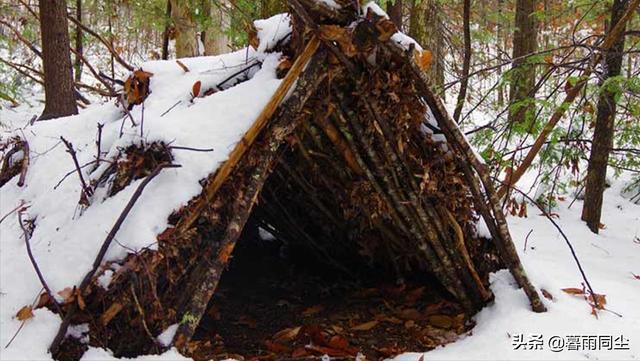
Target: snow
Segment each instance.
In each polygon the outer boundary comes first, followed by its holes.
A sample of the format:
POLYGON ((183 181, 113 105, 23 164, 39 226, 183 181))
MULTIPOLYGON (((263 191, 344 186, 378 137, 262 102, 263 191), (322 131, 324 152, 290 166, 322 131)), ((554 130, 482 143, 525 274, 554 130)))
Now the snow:
POLYGON ((263 52, 281 41, 291 33, 290 15, 285 13, 275 15, 268 19, 254 21, 254 25, 257 30, 257 34, 260 44, 257 50, 259 52, 263 52))
POLYGON ((319 2, 324 4, 330 8, 333 9, 339 9, 342 7, 334 0, 319 0, 319 2))
POLYGON ((104 289, 107 290, 111 281, 112 277, 114 273, 113 270, 106 270, 104 273, 99 276, 97 280, 99 285, 104 289))
POLYGON ((182 355, 174 348, 171 349, 162 354, 158 355, 151 355, 141 356, 134 358, 118 358, 114 357, 110 351, 100 348, 91 347, 85 353, 81 359, 81 361, 112 361, 119 360, 123 361, 125 360, 148 361, 155 361, 172 360, 176 361, 183 360, 192 360, 191 358, 187 358, 182 355))
POLYGON ((161 345, 165 346, 165 347, 170 345, 177 331, 179 325, 177 323, 170 326, 159 335, 157 336, 157 340, 161 345))

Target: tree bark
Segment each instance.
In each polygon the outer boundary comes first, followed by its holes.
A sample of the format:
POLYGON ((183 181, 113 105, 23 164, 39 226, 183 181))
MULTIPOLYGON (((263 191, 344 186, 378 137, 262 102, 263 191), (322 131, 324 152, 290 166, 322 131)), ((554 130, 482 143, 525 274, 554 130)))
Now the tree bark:
POLYGON ((441 8, 438 0, 413 0, 412 12, 410 17, 409 34, 412 37, 427 50, 431 51, 434 60, 426 75, 431 83, 440 93, 444 85, 444 40, 442 35, 441 8))
POLYGON ((403 31, 403 0, 396 0, 392 3, 387 1, 387 12, 390 18, 399 30, 399 31, 403 31))
POLYGON ((166 6, 165 19, 165 27, 163 32, 162 43, 162 50, 161 57, 164 61, 168 59, 169 47, 169 38, 171 26, 171 0, 167 0, 166 6))
MULTIPOLYGON (((598 233, 600 226, 603 196, 605 188, 606 174, 610 150, 613 146, 613 142, 616 106, 615 93, 605 86, 607 79, 620 75, 621 71, 625 37, 620 35, 612 47, 604 56, 603 64, 604 72, 598 101, 596 122, 595 127, 586 180, 585 197, 582 213, 582 218, 592 232, 598 233)), ((627 0, 614 0, 611 10, 611 20, 608 27, 609 33, 613 26, 620 20, 624 13, 627 0)))
POLYGON ((512 58, 514 59, 511 72, 510 95, 510 103, 508 119, 510 123, 521 123, 530 131, 535 115, 535 105, 533 101, 534 94, 533 89, 535 86, 535 66, 527 64, 528 59, 527 55, 531 54, 537 50, 537 23, 534 13, 536 9, 537 0, 516 0, 516 14, 515 25, 516 27, 513 38, 513 47, 512 58))
MULTIPOLYGON (((83 45, 83 32, 81 27, 77 24, 75 32, 75 48, 76 52, 74 66, 74 75, 76 83, 81 81, 83 63, 82 65, 83 45)), ((76 18, 78 22, 82 23, 82 0, 76 0, 76 18)))
POLYGON ((228 51, 228 44, 229 40, 225 32, 225 31, 229 26, 230 21, 228 12, 226 11, 227 7, 227 0, 219 0, 216 6, 211 6, 211 0, 203 0, 203 12, 209 14, 210 21, 203 33, 204 38, 203 40, 205 52, 205 55, 217 55, 222 54, 228 51))
POLYGON ((464 52, 463 67, 462 72, 460 75, 461 79, 460 90, 458 95, 456 107, 454 111, 453 119, 457 122, 459 122, 466 96, 468 84, 469 70, 470 72, 471 54, 472 51, 471 46, 470 23, 470 0, 464 0, 463 11, 464 52))
POLYGON ((75 94, 71 60, 69 51, 70 45, 68 30, 66 2, 53 0, 40 0, 39 5, 43 60, 45 91, 45 108, 39 120, 43 120, 76 114, 78 113, 75 94))
POLYGON ((193 57, 198 55, 198 45, 196 39, 196 24, 193 17, 193 9, 190 8, 190 2, 187 0, 171 0, 171 16, 175 27, 176 53, 177 58, 193 57))

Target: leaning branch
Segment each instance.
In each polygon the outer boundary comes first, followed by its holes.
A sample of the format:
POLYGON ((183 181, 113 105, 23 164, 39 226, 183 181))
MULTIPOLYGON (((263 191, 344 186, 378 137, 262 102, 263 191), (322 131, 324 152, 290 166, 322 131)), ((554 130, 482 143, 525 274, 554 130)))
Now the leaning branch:
POLYGON ((61 318, 65 316, 64 315, 60 306, 54 297, 52 292, 45 280, 43 275, 33 255, 29 240, 30 239, 30 235, 23 223, 22 218, 22 209, 18 213, 18 218, 19 224, 23 232, 24 239, 28 255, 34 269, 43 287, 47 293, 50 299, 53 303, 61 318))

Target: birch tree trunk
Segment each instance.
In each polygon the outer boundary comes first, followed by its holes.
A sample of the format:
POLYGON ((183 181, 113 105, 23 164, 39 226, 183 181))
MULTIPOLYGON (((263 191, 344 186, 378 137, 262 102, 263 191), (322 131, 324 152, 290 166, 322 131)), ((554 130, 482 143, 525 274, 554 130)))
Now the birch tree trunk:
POLYGON ((198 47, 196 35, 196 31, 197 27, 193 15, 193 9, 191 9, 189 0, 171 0, 171 17, 175 27, 176 54, 176 58, 193 57, 198 55, 198 47))
POLYGON ((218 55, 228 52, 229 48, 228 46, 229 40, 225 32, 229 28, 230 22, 228 10, 229 8, 228 0, 218 0, 217 3, 212 6, 212 0, 204 0, 203 9, 204 12, 210 14, 210 21, 207 27, 204 31, 204 42, 205 55, 218 55))

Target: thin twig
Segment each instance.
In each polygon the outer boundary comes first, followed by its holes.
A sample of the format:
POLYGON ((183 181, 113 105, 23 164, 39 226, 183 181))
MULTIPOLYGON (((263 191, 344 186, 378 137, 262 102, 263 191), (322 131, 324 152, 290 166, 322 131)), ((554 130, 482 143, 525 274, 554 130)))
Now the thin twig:
POLYGON ((527 234, 525 238, 525 240, 523 248, 523 253, 525 253, 527 248, 527 245, 529 237, 533 231, 533 229, 531 229, 527 234))
POLYGON ((22 211, 18 211, 18 221, 23 233, 25 243, 28 255, 34 269, 43 287, 47 293, 50 299, 53 303, 61 318, 63 318, 64 314, 60 306, 54 297, 48 285, 45 280, 41 271, 33 255, 29 240, 31 236, 25 227, 22 220, 22 211))
POLYGON ((97 123, 97 137, 96 144, 97 150, 96 163, 96 167, 100 165, 99 164, 101 156, 101 144, 102 130, 105 124, 97 123))
POLYGON ((165 115, 179 104, 181 103, 181 99, 180 101, 178 101, 168 109, 159 116, 162 117, 165 115))
MULTIPOLYGON (((21 203, 16 207, 3 216, 0 220, 0 224, 12 214, 16 211, 20 210, 21 211, 24 209, 21 209, 25 204, 24 200, 21 200, 21 203)), ((23 208, 25 209, 29 207, 27 206, 23 208)))
POLYGON ((167 148, 174 150, 184 150, 200 152, 212 152, 215 150, 212 148, 196 148, 181 146, 170 146, 167 148))
POLYGON ((88 199, 93 193, 91 187, 87 185, 82 174, 81 168, 77 159, 76 152, 73 147, 72 143, 71 143, 61 136, 60 138, 65 145, 67 149, 67 151, 71 156, 73 160, 74 164, 80 180, 83 191, 88 199))

